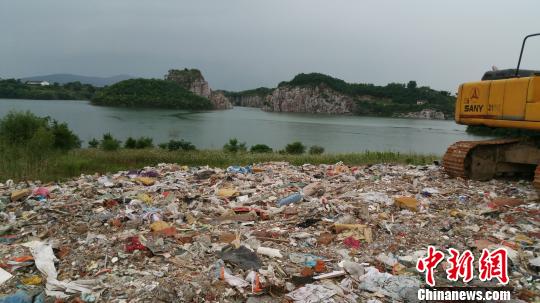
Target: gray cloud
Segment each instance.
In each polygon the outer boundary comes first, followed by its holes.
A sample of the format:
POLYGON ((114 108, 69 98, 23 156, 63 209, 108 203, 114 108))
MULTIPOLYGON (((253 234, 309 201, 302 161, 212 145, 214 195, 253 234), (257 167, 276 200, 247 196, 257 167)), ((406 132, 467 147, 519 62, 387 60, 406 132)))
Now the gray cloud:
MULTIPOLYGON (((71 73, 100 76, 127 74, 148 77, 162 77, 169 68, 195 67, 201 69, 213 88, 236 90, 275 85, 280 81, 289 79, 299 72, 323 72, 349 81, 381 84, 417 80, 420 84, 454 91, 459 83, 477 79, 493 65, 503 68, 515 67, 522 37, 528 33, 540 32, 538 17, 540 2, 533 0, 506 1, 500 0, 469 1, 395 0, 362 1, 358 0, 230 0, 226 1, 118 0, 75 1, 71 0, 0 0, 0 23, 2 42, 0 49, 0 77, 19 77, 52 73, 71 73)), ((540 69, 540 41, 531 41, 523 66, 540 69)))

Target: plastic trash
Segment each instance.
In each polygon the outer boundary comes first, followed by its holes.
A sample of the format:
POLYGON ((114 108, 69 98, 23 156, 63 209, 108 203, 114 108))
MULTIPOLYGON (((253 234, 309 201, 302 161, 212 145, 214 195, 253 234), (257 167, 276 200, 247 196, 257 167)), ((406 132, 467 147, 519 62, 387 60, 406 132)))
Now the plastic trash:
POLYGON ((381 253, 375 258, 379 261, 390 267, 392 267, 398 263, 398 261, 394 256, 392 253, 384 254, 386 253, 381 253))
POLYGON ((540 257, 535 257, 537 258, 531 259, 529 260, 529 264, 533 266, 540 267, 540 257))
POLYGON ((384 204, 388 206, 393 204, 394 203, 393 199, 388 196, 387 194, 379 192, 375 192, 371 191, 372 192, 360 193, 358 196, 364 201, 368 203, 377 203, 384 204))
POLYGON ((107 176, 103 176, 97 179, 98 183, 106 187, 113 187, 114 185, 114 184, 107 176))
POLYGON ((34 196, 38 196, 46 198, 48 198, 50 194, 49 189, 45 187, 37 187, 39 188, 35 188, 32 193, 34 196))
POLYGON ((342 270, 338 271, 334 271, 329 273, 323 274, 316 276, 312 277, 316 280, 329 279, 339 277, 346 275, 346 272, 342 270))
POLYGON ((316 183, 312 183, 304 187, 302 190, 303 195, 307 197, 316 196, 321 196, 324 194, 325 190, 325 189, 321 183, 322 182, 314 182, 316 183))
POLYGON ((154 185, 156 181, 154 178, 148 177, 138 177, 137 176, 136 181, 143 185, 148 186, 154 185))
POLYGON ((274 258, 281 258, 283 257, 279 249, 275 249, 266 247, 259 246, 261 247, 258 247, 257 252, 259 254, 265 255, 274 258))
POLYGON ((221 198, 230 198, 238 193, 237 189, 233 188, 221 188, 220 190, 219 188, 217 195, 221 198))
POLYGON ((312 267, 316 266, 317 262, 317 260, 321 260, 324 258, 315 255, 309 254, 294 253, 290 253, 289 255, 289 259, 294 263, 299 264, 304 264, 305 266, 312 267))
POLYGON ((435 194, 439 194, 441 192, 435 188, 427 187, 423 189, 422 188, 421 194, 426 197, 429 197, 435 194))
POLYGON ((414 211, 417 211, 418 209, 419 203, 417 199, 413 197, 397 197, 396 196, 395 201, 396 206, 414 211))
POLYGON ((260 279, 259 273, 258 273, 254 271, 250 271, 246 277, 246 280, 250 282, 251 284, 252 293, 259 293, 264 290, 263 289, 261 284, 260 279))
POLYGON ((157 171, 153 170, 148 170, 150 171, 143 171, 139 173, 139 176, 144 177, 155 178, 159 177, 159 173, 157 171))
POLYGON ((38 285, 42 283, 42 279, 41 276, 36 275, 21 279, 21 282, 26 285, 38 285))
POLYGON ((32 294, 30 292, 23 290, 19 290, 13 294, 0 297, 0 303, 44 303, 45 301, 45 297, 43 293, 43 292, 32 294))
POLYGON ((349 236, 343 240, 343 244, 350 248, 357 249, 361 248, 360 247, 360 241, 351 236, 349 236))
POLYGON ((234 265, 240 268, 245 270, 254 269, 258 269, 262 267, 262 263, 257 254, 244 246, 236 248, 230 245, 223 248, 219 254, 221 259, 234 265))
POLYGON ((12 192, 10 198, 12 202, 21 200, 27 197, 31 194, 31 190, 29 189, 24 189, 20 190, 17 190, 12 192))
POLYGON ((252 167, 253 166, 249 165, 244 167, 240 166, 229 166, 226 171, 229 173, 239 173, 246 174, 251 173, 253 172, 252 167))
POLYGON ((249 284, 250 283, 246 281, 241 278, 235 276, 229 273, 222 268, 222 271, 221 278, 225 281, 231 286, 239 288, 244 288, 248 286, 249 284))
POLYGON ((303 197, 301 193, 295 193, 293 194, 288 196, 280 200, 279 199, 278 206, 280 207, 294 203, 300 202, 301 201, 303 197))
POLYGON ((297 289, 291 292, 286 295, 287 297, 296 302, 303 303, 328 302, 331 297, 337 294, 336 291, 324 285, 312 284, 306 284, 305 286, 297 289))
POLYGON ((127 239, 127 243, 125 246, 125 251, 129 253, 130 253, 136 250, 145 250, 148 248, 147 247, 143 245, 140 241, 138 236, 132 236, 134 237, 130 237, 127 239))
POLYGON ((46 294, 49 296, 53 296, 59 298, 66 298, 70 296, 70 294, 77 293, 92 293, 96 282, 95 280, 61 281, 57 280, 57 272, 54 263, 57 260, 53 253, 52 246, 40 241, 31 241, 22 245, 29 248, 34 258, 35 264, 37 268, 46 278, 46 294))
POLYGON ((12 276, 11 274, 0 267, 0 285, 1 285, 10 279, 12 276))
POLYGON ((365 274, 365 270, 363 265, 358 263, 346 260, 342 261, 339 265, 341 267, 354 278, 358 279, 365 274))
POLYGON ((358 287, 368 291, 381 293, 396 300, 404 300, 404 298, 416 298, 417 291, 420 286, 420 282, 416 277, 410 276, 397 276, 387 273, 381 273, 374 267, 366 267, 366 274, 359 278, 361 282, 358 287))

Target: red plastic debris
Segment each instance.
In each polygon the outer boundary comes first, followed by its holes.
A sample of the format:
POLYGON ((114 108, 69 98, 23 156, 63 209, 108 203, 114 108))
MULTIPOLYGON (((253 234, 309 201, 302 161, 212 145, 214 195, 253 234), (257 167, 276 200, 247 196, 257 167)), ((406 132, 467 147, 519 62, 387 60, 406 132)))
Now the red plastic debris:
POLYGON ((125 247, 126 252, 132 252, 136 250, 146 250, 147 248, 147 247, 143 245, 140 241, 138 236, 128 237, 127 242, 128 242, 125 247))
POLYGON ((359 249, 360 247, 360 241, 351 236, 349 236, 343 240, 344 245, 345 245, 350 248, 359 249))
POLYGON ((118 201, 117 201, 113 199, 108 199, 110 200, 106 200, 103 202, 103 206, 107 208, 113 208, 118 205, 118 201))
POLYGON ((41 196, 47 198, 49 197, 50 193, 48 189, 44 187, 39 187, 35 189, 34 188, 33 195, 36 196, 41 196))

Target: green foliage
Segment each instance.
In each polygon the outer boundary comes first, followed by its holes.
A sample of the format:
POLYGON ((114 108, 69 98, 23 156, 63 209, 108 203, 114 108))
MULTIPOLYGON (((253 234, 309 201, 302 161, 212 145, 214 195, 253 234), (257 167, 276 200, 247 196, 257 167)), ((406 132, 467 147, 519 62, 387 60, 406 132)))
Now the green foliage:
POLYGON ((54 147, 58 149, 66 151, 72 149, 81 147, 81 141, 78 136, 73 133, 68 127, 67 123, 59 123, 55 120, 52 120, 51 128, 54 139, 54 147))
POLYGON ((128 137, 124 143, 124 148, 131 149, 139 149, 150 148, 154 146, 153 143, 153 139, 148 137, 141 137, 137 139, 131 138, 133 137, 128 137))
POLYGON ((0 122, 0 138, 9 145, 18 145, 27 144, 37 131, 40 128, 47 128, 48 123, 48 119, 35 116, 34 114, 29 111, 23 112, 10 111, 0 122))
POLYGON ((131 79, 116 83, 98 92, 92 100, 92 103, 98 105, 128 107, 146 107, 161 108, 184 109, 210 109, 214 107, 208 99, 194 94, 173 81, 153 79, 131 79))
POLYGON ((270 153, 274 150, 268 146, 264 144, 258 144, 251 146, 250 151, 253 153, 270 153))
POLYGON ((124 148, 131 149, 135 149, 137 141, 133 138, 132 137, 128 137, 124 143, 124 148))
POLYGON ((150 148, 154 146, 153 143, 153 139, 149 137, 140 137, 140 138, 136 140, 136 148, 139 149, 150 148))
POLYGON ((67 123, 61 123, 48 117, 39 117, 28 111, 24 112, 20 112, 12 111, 0 120, 0 140, 3 144, 17 146, 25 146, 45 152, 45 150, 54 149, 66 151, 71 149, 80 147, 81 143, 79 139, 68 127, 67 123))
POLYGON ((223 150, 227 152, 235 153, 239 151, 241 151, 242 152, 247 150, 246 143, 244 142, 238 142, 240 141, 236 138, 231 138, 228 143, 227 143, 223 146, 223 150))
POLYGON ((272 93, 274 89, 270 88, 262 87, 260 87, 255 89, 247 90, 236 92, 224 91, 224 95, 235 105, 241 105, 241 101, 240 103, 242 97, 251 97, 256 96, 264 98, 272 93))
POLYGON ((291 154, 303 154, 306 150, 306 146, 301 143, 302 142, 297 141, 286 145, 285 150, 286 153, 291 154))
POLYGON ((171 140, 167 143, 160 144, 159 147, 164 149, 168 149, 170 151, 182 150, 187 151, 196 150, 196 146, 191 143, 192 142, 186 141, 182 140, 171 140))
POLYGON ((320 146, 316 145, 312 145, 309 150, 309 154, 314 155, 318 155, 324 153, 324 148, 320 146))
POLYGON ((89 147, 92 148, 96 148, 98 147, 100 142, 95 138, 91 139, 88 143, 89 147))
POLYGON ((102 139, 100 143, 100 148, 106 151, 114 151, 119 149, 121 145, 121 141, 114 138, 110 133, 105 133, 107 134, 104 134, 102 139))
POLYGON ((416 81, 410 81, 407 85, 399 83, 390 83, 385 86, 377 86, 372 84, 354 83, 348 83, 340 79, 334 78, 330 76, 318 73, 314 73, 306 74, 302 73, 294 77, 291 81, 285 82, 281 82, 278 86, 317 86, 324 85, 338 92, 351 96, 356 100, 357 106, 356 114, 365 115, 390 116, 397 114, 414 111, 418 111, 429 108, 441 111, 447 116, 453 116, 455 100, 448 91, 437 91, 427 87, 417 87, 416 81), (417 100, 425 100, 425 104, 417 105, 417 100), (365 99, 364 96, 371 96, 377 100, 365 99))
POLYGON ((25 99, 57 100, 90 100, 98 89, 91 85, 78 82, 67 83, 61 86, 57 83, 48 86, 30 85, 24 83, 19 80, 11 79, 0 80, 0 98, 25 99))

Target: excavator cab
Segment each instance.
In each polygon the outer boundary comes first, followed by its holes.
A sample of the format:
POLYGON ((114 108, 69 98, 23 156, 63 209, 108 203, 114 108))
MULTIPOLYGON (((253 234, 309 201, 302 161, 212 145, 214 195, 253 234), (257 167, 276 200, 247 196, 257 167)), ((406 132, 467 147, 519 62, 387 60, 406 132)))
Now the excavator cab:
MULTIPOLYGON (((498 128, 504 128, 525 129, 540 132, 540 71, 520 69, 521 61, 525 44, 528 38, 540 36, 540 33, 526 36, 523 41, 517 67, 516 69, 510 69, 491 71, 485 73, 481 81, 470 82, 460 85, 456 100, 455 113, 455 120, 458 124, 471 125, 481 125, 498 128)), ((443 165, 450 176, 482 180, 488 180, 500 175, 521 173, 535 175, 535 186, 540 187, 540 144, 538 137, 531 138, 512 138, 482 141, 459 141, 449 147, 443 158, 443 165)))

